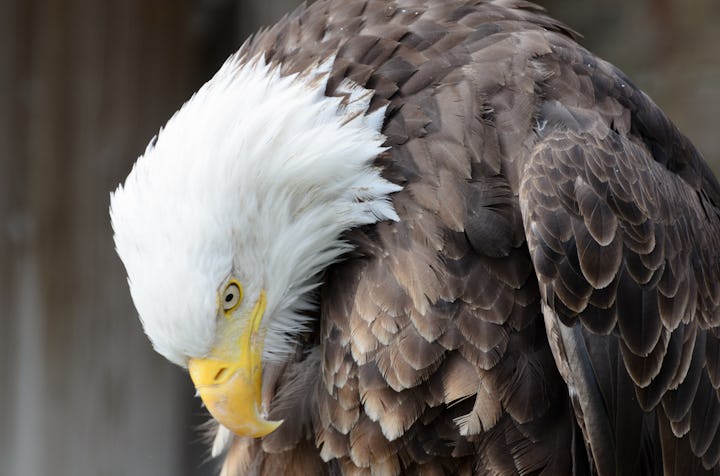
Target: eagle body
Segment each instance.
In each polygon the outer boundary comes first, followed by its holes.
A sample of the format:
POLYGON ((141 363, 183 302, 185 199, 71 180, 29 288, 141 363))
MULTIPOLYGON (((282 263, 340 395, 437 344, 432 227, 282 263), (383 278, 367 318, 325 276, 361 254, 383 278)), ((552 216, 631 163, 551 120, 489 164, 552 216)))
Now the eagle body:
POLYGON ((720 311, 720 186, 696 149, 653 102, 619 70, 576 44, 573 32, 526 1, 322 0, 300 9, 248 40, 220 71, 166 126, 113 197, 112 213, 118 251, 127 268, 133 297, 148 335, 159 352, 189 369, 200 390, 192 362, 231 348, 230 342, 266 343, 257 350, 258 411, 273 427, 248 437, 222 423, 214 433, 213 454, 224 454, 222 474, 432 475, 717 474, 720 460, 720 311), (254 326, 251 339, 216 310, 232 297, 221 289, 243 289, 238 310, 254 326))

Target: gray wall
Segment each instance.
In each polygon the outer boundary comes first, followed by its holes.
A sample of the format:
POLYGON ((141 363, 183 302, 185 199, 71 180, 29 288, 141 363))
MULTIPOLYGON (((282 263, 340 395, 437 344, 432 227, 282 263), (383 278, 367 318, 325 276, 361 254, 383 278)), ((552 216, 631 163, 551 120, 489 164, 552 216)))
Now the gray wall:
MULTIPOLYGON (((107 215, 108 193, 126 176, 132 163, 161 124, 259 24, 268 24, 298 2, 274 0, 233 2, 229 0, 127 0, 112 2, 93 0, 0 0, 0 475, 206 475, 213 467, 202 463, 206 455, 194 429, 205 417, 184 372, 154 354, 138 323, 126 287, 121 264, 114 254, 107 215)), ((720 3, 715 0, 649 0, 632 2, 616 0, 546 0, 551 12, 584 33, 583 43, 625 70, 662 105, 712 162, 720 159, 720 143, 716 118, 720 107, 720 28, 720 3)))

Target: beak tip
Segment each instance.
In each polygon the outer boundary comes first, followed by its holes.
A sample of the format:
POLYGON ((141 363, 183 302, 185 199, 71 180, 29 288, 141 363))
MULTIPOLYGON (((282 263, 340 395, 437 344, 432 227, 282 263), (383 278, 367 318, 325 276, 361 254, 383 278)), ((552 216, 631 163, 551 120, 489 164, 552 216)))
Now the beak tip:
POLYGON ((260 423, 256 433, 255 437, 264 437, 272 433, 278 429, 284 422, 284 420, 270 421, 272 420, 265 420, 263 419, 260 423))

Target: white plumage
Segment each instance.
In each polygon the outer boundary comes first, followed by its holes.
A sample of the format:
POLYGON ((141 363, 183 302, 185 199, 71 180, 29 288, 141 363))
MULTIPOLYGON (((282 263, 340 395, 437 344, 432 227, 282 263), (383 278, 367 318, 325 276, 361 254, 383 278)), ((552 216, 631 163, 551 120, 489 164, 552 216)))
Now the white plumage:
POLYGON ((139 159, 127 179, 111 196, 111 215, 117 250, 127 269, 132 296, 146 332, 158 352, 183 367, 189 358, 205 356, 215 344, 219 333, 229 339, 237 337, 218 317, 218 295, 231 276, 241 281, 246 297, 241 305, 251 309, 262 288, 267 295, 265 359, 275 360, 290 350, 294 336, 303 329, 307 318, 301 313, 315 304, 308 301, 308 291, 319 284, 319 273, 348 249, 339 236, 346 229, 387 219, 398 219, 387 196, 401 188, 383 179, 371 163, 382 152, 384 107, 366 116, 371 92, 348 82, 342 84, 343 98, 324 96, 332 59, 299 75, 281 76, 279 70, 266 65, 262 58, 246 59, 233 56, 170 120, 139 159))

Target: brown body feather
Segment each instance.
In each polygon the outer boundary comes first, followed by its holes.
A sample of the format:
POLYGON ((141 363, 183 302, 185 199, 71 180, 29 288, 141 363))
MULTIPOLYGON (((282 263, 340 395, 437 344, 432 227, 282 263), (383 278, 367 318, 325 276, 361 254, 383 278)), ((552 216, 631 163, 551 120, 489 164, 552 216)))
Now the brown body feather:
POLYGON ((249 56, 262 53, 286 73, 298 72, 321 59, 336 55, 328 96, 347 78, 375 91, 371 109, 389 104, 383 131, 390 149, 376 160, 386 178, 405 187, 392 198, 401 221, 351 230, 345 235, 356 251, 325 272, 317 334, 306 336, 296 358, 277 379, 270 416, 287 422, 262 440, 235 439, 224 463, 225 474, 682 474, 717 473, 720 456, 720 347, 718 340, 720 289, 720 187, 692 145, 620 71, 575 44, 571 31, 521 0, 427 2, 416 0, 329 0, 303 8, 251 39, 241 50, 249 56))

